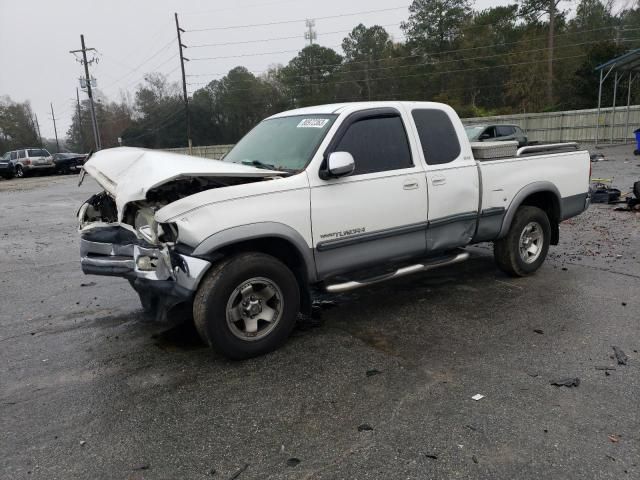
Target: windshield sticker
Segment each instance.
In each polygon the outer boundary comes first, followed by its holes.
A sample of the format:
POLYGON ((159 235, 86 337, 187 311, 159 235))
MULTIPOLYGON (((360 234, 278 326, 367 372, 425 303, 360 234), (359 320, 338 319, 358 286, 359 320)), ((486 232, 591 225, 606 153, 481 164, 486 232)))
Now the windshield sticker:
POLYGON ((310 119, 303 119, 297 126, 297 128, 324 128, 324 127, 329 121, 328 119, 314 118, 310 119))

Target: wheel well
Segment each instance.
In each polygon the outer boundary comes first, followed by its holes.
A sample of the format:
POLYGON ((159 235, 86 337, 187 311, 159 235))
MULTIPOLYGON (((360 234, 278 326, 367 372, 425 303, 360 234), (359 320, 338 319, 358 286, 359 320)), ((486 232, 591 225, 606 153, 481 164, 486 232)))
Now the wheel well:
POLYGON ((283 262, 295 275, 300 288, 301 300, 301 312, 310 314, 311 310, 311 300, 309 284, 309 275, 303 256, 292 243, 282 238, 276 237, 264 237, 262 238, 252 239, 231 244, 223 247, 213 253, 226 257, 244 252, 260 252, 274 257, 283 262))
POLYGON ((548 216, 551 227, 551 245, 557 245, 559 241, 559 226, 561 215, 559 198, 552 191, 542 191, 540 192, 536 192, 526 197, 521 204, 521 206, 532 206, 537 207, 544 211, 548 216))

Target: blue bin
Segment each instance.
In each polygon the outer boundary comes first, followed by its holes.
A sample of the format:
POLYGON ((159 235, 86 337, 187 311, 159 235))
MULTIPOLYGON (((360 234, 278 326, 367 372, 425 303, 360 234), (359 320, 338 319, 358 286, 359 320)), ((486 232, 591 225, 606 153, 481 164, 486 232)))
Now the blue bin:
POLYGON ((640 152, 640 128, 635 130, 634 131, 634 132, 636 140, 636 145, 637 143, 636 149, 634 152, 635 155, 639 154, 635 152, 640 152))

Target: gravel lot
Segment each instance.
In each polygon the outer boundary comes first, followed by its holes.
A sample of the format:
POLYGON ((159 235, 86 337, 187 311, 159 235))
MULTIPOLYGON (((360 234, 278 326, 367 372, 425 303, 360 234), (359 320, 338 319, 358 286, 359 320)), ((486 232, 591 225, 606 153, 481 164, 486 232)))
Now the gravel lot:
MULTIPOLYGON (((74 215, 81 202, 98 188, 91 180, 78 189, 74 177, 42 177, 0 182, 0 410, 1 477, 56 479, 397 479, 454 478, 519 479, 640 479, 640 322, 639 213, 614 212, 611 205, 594 205, 587 213, 561 225, 561 242, 536 276, 513 280, 496 271, 488 244, 472 248, 474 258, 463 264, 334 298, 336 306, 325 310, 317 328, 300 329, 280 351, 245 362, 230 362, 204 348, 188 324, 172 327, 143 322, 138 300, 125 280, 81 275, 74 215), (580 377, 578 388, 554 387, 549 381, 565 377, 580 377), (630 357, 625 367, 612 358, 614 344, 630 357)), ((594 176, 610 178, 624 192, 640 177, 640 161, 629 147, 602 148, 608 160, 594 164, 594 176)))

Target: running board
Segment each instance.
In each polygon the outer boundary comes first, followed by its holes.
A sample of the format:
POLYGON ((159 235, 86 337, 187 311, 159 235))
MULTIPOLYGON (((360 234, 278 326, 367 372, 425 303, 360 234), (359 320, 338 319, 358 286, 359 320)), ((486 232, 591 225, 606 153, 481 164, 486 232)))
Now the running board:
POLYGON ((330 293, 341 293, 383 282, 389 280, 398 278, 412 274, 426 271, 445 266, 455 264, 467 260, 470 256, 468 252, 462 251, 454 255, 443 259, 438 259, 432 262, 428 262, 420 263, 403 267, 391 273, 363 280, 339 283, 325 286, 325 290, 330 293))

